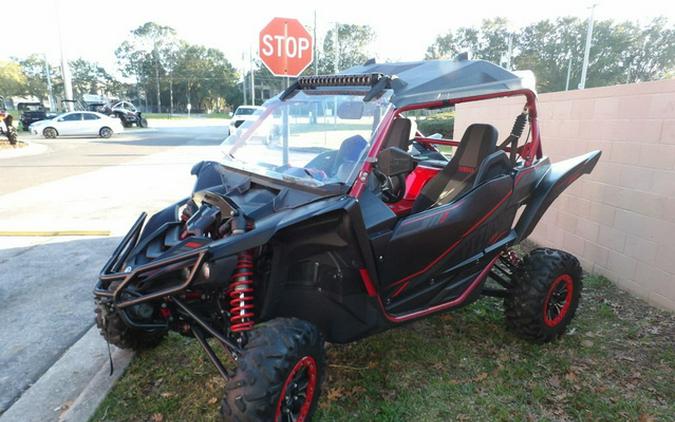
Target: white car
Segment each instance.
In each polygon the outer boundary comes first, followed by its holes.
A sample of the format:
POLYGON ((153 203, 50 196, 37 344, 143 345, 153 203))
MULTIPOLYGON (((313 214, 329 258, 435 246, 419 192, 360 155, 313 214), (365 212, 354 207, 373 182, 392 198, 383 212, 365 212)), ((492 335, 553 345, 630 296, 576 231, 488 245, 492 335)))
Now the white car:
POLYGON ((228 135, 234 133, 238 127, 242 125, 245 121, 254 121, 258 119, 258 115, 257 111, 262 110, 262 107, 258 106, 239 106, 235 111, 230 120, 229 127, 229 131, 228 135))
POLYGON ((77 136, 92 135, 99 136, 103 138, 110 138, 114 133, 118 133, 124 131, 122 125, 119 119, 107 116, 101 113, 84 111, 75 111, 62 114, 52 119, 39 121, 34 123, 29 126, 29 131, 34 134, 41 134, 46 138, 52 139, 58 136, 77 136))

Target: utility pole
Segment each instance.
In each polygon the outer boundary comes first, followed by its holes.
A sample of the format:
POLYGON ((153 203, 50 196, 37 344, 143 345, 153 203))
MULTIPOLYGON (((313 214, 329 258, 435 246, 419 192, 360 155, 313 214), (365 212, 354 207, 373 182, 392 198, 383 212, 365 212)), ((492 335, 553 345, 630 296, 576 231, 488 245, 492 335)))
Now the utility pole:
POLYGON ((67 111, 73 111, 74 107, 72 102, 73 98, 72 83, 70 71, 66 56, 64 52, 60 18, 60 1, 55 2, 56 9, 56 18, 58 38, 59 42, 62 76, 64 87, 64 99, 70 101, 65 101, 66 105, 67 111))
POLYGON ((592 40, 594 20, 594 10, 598 3, 594 3, 591 7, 591 13, 588 22, 587 33, 585 45, 584 58, 582 68, 581 79, 579 85, 579 89, 584 89, 586 81, 587 71, 589 61, 590 51, 592 40))
POLYGON ((56 111, 56 105, 53 93, 53 89, 51 79, 50 65, 48 63, 46 55, 44 55, 45 69, 48 91, 50 109, 51 113, 56 111))
POLYGON ((508 34, 508 49, 506 65, 507 70, 513 70, 511 69, 512 51, 512 47, 513 35, 510 31, 508 34))
POLYGON ((251 47, 249 47, 250 70, 251 76, 251 103, 254 107, 256 105, 255 100, 255 80, 254 71, 255 73, 254 64, 254 60, 251 47))
POLYGON ((313 37, 313 53, 314 67, 314 71, 315 75, 318 75, 318 67, 317 46, 317 13, 315 8, 314 12, 314 16, 313 37))
POLYGON ((572 55, 571 50, 568 50, 568 54, 567 52, 568 58, 568 63, 567 76, 566 80, 565 91, 567 91, 569 90, 569 86, 571 73, 572 59, 572 55))
POLYGON ((157 112, 157 113, 161 113, 161 96, 160 87, 159 64, 159 60, 158 53, 155 48, 153 54, 155 57, 156 64, 155 62, 156 89, 157 112))
MULTIPOLYGON (((339 36, 338 32, 339 28, 339 23, 336 22, 334 32, 334 73, 337 74, 339 66, 339 36)), ((334 97, 334 123, 337 123, 337 97, 334 97)))

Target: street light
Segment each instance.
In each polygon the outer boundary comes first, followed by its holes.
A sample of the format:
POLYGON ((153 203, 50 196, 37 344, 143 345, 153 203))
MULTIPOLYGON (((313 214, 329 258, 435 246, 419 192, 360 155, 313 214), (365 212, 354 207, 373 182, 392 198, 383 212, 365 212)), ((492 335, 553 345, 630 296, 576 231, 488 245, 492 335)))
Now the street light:
POLYGON ((582 68, 581 79, 579 85, 579 89, 584 89, 585 87, 586 78, 589 59, 590 51, 592 41, 594 18, 594 11, 598 3, 594 3, 591 7, 591 13, 588 21, 587 34, 586 38, 585 47, 584 58, 582 68))

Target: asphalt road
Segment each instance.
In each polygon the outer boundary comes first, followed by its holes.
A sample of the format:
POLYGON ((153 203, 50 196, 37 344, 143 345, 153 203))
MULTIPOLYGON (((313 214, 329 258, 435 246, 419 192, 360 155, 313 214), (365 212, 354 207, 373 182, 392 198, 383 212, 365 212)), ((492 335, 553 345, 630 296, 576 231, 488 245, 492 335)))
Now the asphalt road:
MULTIPOLYGON (((26 230, 26 222, 45 220, 44 216, 85 214, 70 204, 97 203, 99 208, 87 211, 96 221, 107 222, 109 218, 124 219, 123 224, 128 225, 128 207, 145 207, 143 192, 154 193, 155 187, 164 189, 161 196, 154 195, 151 205, 155 206, 170 198, 176 200, 189 193, 175 190, 184 190, 189 176, 190 155, 178 155, 179 151, 200 149, 211 154, 214 148, 200 148, 218 145, 222 140, 226 123, 205 122, 206 126, 193 125, 182 127, 133 130, 106 140, 101 139, 67 138, 45 141, 50 146, 45 153, 30 156, 0 159, 0 212, 6 226, 15 217, 17 229, 26 230), (132 193, 127 197, 118 193, 114 196, 100 196, 99 190, 108 190, 120 183, 125 184, 132 193), (180 161, 181 179, 174 190, 161 184, 166 180, 173 182, 175 167, 164 161, 180 161), (85 186, 88 179, 96 182, 95 188, 76 191, 71 186, 85 186), (14 208, 21 210, 21 216, 11 215, 14 208), (113 211, 107 212, 99 211, 103 207, 113 211), (63 204, 53 198, 63 198, 63 204)), ((95 238, 34 238, 0 237, 0 415, 75 342, 93 325, 92 287, 98 272, 120 238, 114 236, 95 238)))
POLYGON ((217 145, 222 141, 227 130, 225 121, 204 121, 204 127, 193 123, 189 126, 166 127, 143 129, 128 129, 122 134, 118 134, 109 139, 76 137, 67 137, 51 140, 21 132, 20 139, 26 139, 48 146, 48 152, 41 154, 0 160, 0 195, 66 177, 92 171, 103 167, 119 165, 181 145, 217 145))

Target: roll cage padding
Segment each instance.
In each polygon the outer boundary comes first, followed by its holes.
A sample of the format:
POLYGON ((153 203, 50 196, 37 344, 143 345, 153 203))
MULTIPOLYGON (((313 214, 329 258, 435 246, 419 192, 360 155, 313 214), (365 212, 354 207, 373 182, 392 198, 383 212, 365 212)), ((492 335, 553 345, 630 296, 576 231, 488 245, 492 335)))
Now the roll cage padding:
POLYGON ((552 164, 547 172, 542 178, 535 188, 524 211, 515 227, 518 237, 516 240, 516 244, 529 236, 544 213, 555 199, 573 182, 583 174, 587 174, 591 172, 597 163, 602 152, 597 150, 580 156, 552 164))
MULTIPOLYGON (((468 184, 471 174, 475 172, 485 158, 495 151, 498 137, 498 131, 494 126, 487 124, 472 124, 467 128, 453 157, 444 168, 425 185, 413 204, 411 211, 413 213, 420 212, 429 208, 436 203, 446 193, 453 191, 453 198, 462 191, 464 186, 468 184)), ((451 200, 450 195, 446 195, 446 199, 451 200)))

